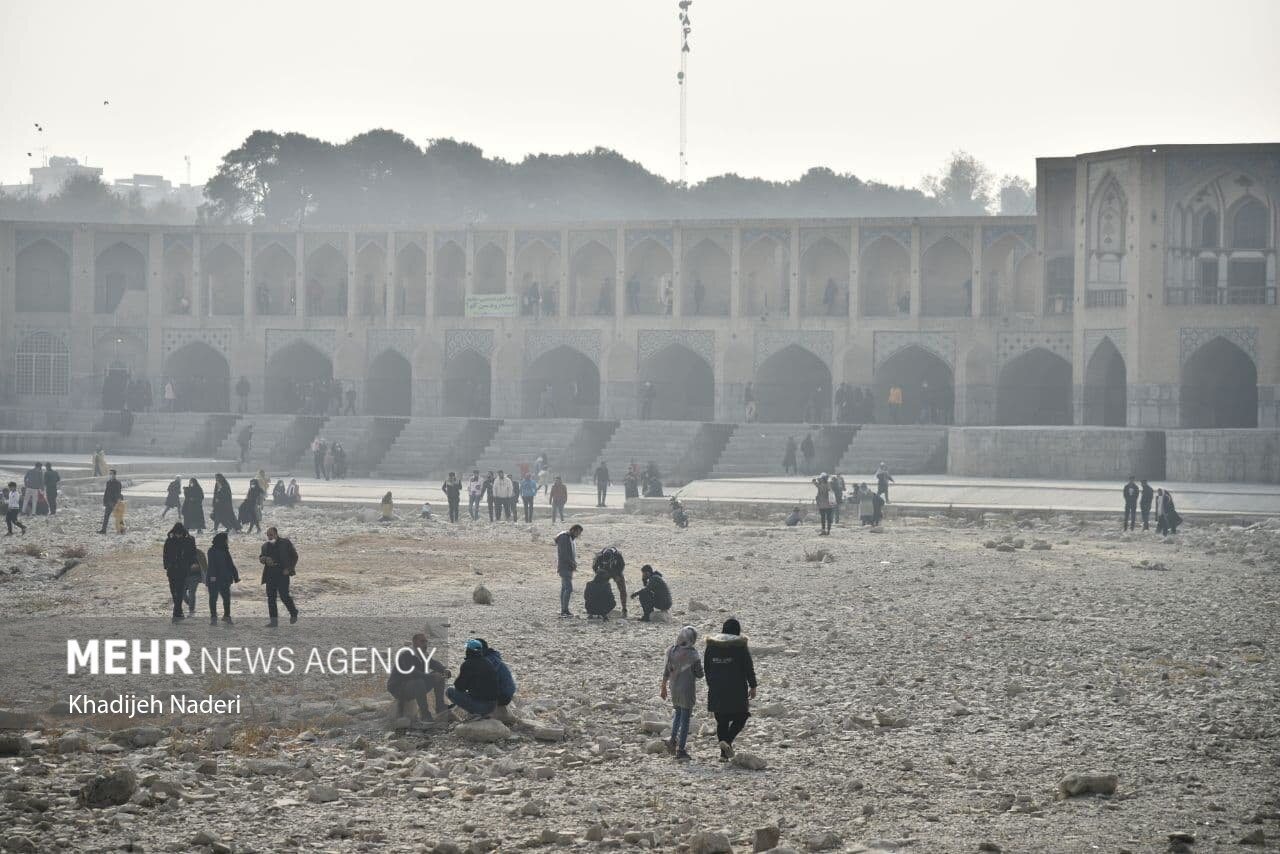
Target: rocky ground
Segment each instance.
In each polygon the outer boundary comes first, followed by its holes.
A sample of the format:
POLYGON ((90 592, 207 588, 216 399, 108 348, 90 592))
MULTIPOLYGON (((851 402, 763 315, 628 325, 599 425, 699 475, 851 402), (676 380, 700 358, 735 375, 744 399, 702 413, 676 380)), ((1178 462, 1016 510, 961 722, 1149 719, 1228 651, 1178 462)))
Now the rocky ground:
POLYGON ((624 551, 633 585, 644 561, 664 570, 677 600, 669 623, 558 621, 552 525, 377 522, 369 511, 268 510, 303 555, 294 589, 303 619, 270 633, 254 562, 256 537, 232 541, 245 580, 233 598, 237 625, 209 627, 202 598, 194 621, 171 627, 159 551, 165 528, 157 507, 133 510, 125 536, 97 535, 95 507, 70 495, 64 513, 0 544, 0 667, 0 757, 0 843, 6 851, 486 851, 525 848, 648 848, 701 852, 762 849, 1069 852, 1258 851, 1280 840, 1280 519, 1236 527, 1190 523, 1169 541, 1071 517, 891 518, 881 532, 842 526, 830 538, 770 522, 698 517, 686 531, 659 517, 583 515, 585 552, 615 543, 624 551), (239 717, 129 720, 59 716, 68 689, 59 658, 66 636, 186 637, 194 644, 398 644, 428 624, 455 651, 470 634, 483 636, 504 653, 521 685, 513 722, 418 729, 393 720, 380 677, 257 678, 197 677, 183 688, 245 699, 239 717), (656 694, 665 649, 685 622, 707 635, 732 614, 750 637, 761 687, 735 764, 720 763, 709 713, 695 711, 690 764, 678 764, 660 748, 670 709, 656 694), (480 583, 492 594, 491 606, 472 601, 480 583))

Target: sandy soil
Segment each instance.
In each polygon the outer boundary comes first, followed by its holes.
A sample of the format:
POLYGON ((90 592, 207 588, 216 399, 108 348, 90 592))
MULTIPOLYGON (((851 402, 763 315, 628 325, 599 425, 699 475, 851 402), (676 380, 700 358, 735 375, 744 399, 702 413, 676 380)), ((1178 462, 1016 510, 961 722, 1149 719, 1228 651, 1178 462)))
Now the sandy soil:
POLYGON ((172 627, 159 550, 167 525, 154 507, 130 512, 128 534, 99 536, 94 508, 69 497, 63 513, 0 545, 0 706, 40 713, 21 739, 0 737, 0 805, 0 844, 13 850, 432 851, 640 846, 671 850, 750 850, 756 828, 778 826, 782 845, 800 850, 1211 851, 1263 850, 1280 837, 1280 629, 1280 519, 1242 528, 1188 526, 1171 541, 1068 517, 890 519, 881 533, 841 525, 832 536, 751 521, 699 518, 685 531, 657 517, 579 514, 585 553, 613 543, 625 552, 631 585, 646 561, 664 571, 677 601, 669 624, 559 620, 551 525, 459 525, 305 508, 267 511, 303 554, 293 591, 303 614, 298 625, 267 630, 253 536, 232 540, 244 580, 233 599, 237 625, 209 627, 202 594, 194 620, 172 627), (234 718, 134 721, 61 717, 52 713, 68 687, 57 656, 68 634, 187 638, 194 644, 398 645, 428 622, 455 654, 465 636, 480 635, 502 650, 521 686, 510 737, 490 744, 465 740, 465 728, 397 729, 380 677, 198 678, 187 689, 244 698, 245 712, 234 718), (719 762, 710 714, 696 709, 688 765, 655 750, 671 710, 656 694, 665 649, 685 622, 705 637, 730 615, 740 619, 754 649, 760 690, 734 765, 719 762), (137 772, 125 804, 90 809, 76 801, 82 784, 124 766, 137 772), (1060 797, 1062 778, 1089 773, 1117 775, 1115 794, 1060 797), (474 605, 471 592, 483 582, 494 604, 474 605))

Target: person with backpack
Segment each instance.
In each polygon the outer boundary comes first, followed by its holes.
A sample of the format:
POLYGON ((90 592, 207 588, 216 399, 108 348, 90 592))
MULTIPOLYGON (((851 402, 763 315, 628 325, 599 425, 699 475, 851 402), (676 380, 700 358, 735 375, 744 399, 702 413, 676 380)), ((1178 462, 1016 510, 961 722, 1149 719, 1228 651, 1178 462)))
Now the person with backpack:
POLYGON ((589 620, 597 616, 602 622, 607 621, 608 613, 617 607, 617 602, 614 596, 608 573, 597 566, 593 579, 584 586, 584 605, 589 620))
POLYGON ((625 566, 625 561, 620 551, 616 547, 610 546, 600 551, 593 560, 593 573, 598 576, 603 573, 607 579, 611 579, 618 589, 618 599, 621 603, 622 614, 625 619, 628 615, 627 606, 628 597, 624 574, 625 566))
POLYGON ((669 693, 674 708, 671 735, 667 743, 668 749, 678 761, 687 761, 691 759, 686 749, 692 711, 696 703, 696 681, 704 676, 703 666, 695 647, 697 633, 694 627, 686 625, 679 632, 676 643, 668 649, 665 666, 660 687, 660 697, 665 700, 669 693))
POLYGON ((172 600, 172 622, 177 623, 184 619, 183 604, 186 597, 187 579, 194 567, 199 568, 195 542, 182 523, 175 523, 168 534, 163 547, 162 558, 172 600))
POLYGON ((670 591, 661 573, 657 571, 649 564, 644 564, 641 569, 643 588, 632 594, 632 598, 638 598, 643 611, 640 621, 645 622, 651 622, 651 616, 654 610, 666 612, 672 607, 672 599, 670 591))
POLYGON ((484 654, 484 646, 480 640, 473 638, 466 641, 465 656, 454 684, 446 689, 446 696, 451 704, 459 707, 473 716, 488 717, 495 709, 499 695, 499 685, 497 672, 484 654))
POLYGON ((427 721, 433 718, 426 698, 429 691, 434 694, 436 713, 442 718, 448 715, 445 706, 445 681, 452 676, 451 671, 438 662, 431 653, 425 633, 417 633, 412 638, 410 647, 401 649, 397 656, 396 663, 388 677, 387 690, 396 700, 396 718, 407 717, 410 702, 416 702, 420 720, 427 721))
POLYGON ((708 710, 715 715, 722 762, 734 756, 733 742, 745 726, 749 717, 749 701, 756 696, 757 681, 746 637, 742 635, 739 621, 731 618, 724 622, 721 633, 707 638, 703 663, 708 689, 708 710))
POLYGON ((502 657, 499 651, 489 646, 483 638, 478 638, 481 645, 484 656, 494 669, 498 680, 498 697, 496 701, 498 706, 508 706, 513 699, 517 689, 516 681, 510 669, 502 657))
POLYGON ((217 610, 218 599, 221 598, 223 609, 222 622, 231 625, 230 600, 231 585, 240 582, 240 577, 229 549, 227 532, 223 531, 214 535, 206 556, 205 567, 205 582, 207 586, 211 626, 218 623, 217 610))
POLYGON ((557 572, 561 580, 560 599, 560 617, 573 617, 569 609, 569 603, 573 592, 572 578, 577 566, 576 540, 581 536, 583 529, 582 525, 576 524, 556 536, 555 541, 557 552, 557 572))
POLYGON ((533 510, 534 500, 538 494, 539 488, 538 484, 531 472, 526 472, 520 482, 520 496, 523 504, 524 512, 524 521, 530 524, 533 520, 533 510))

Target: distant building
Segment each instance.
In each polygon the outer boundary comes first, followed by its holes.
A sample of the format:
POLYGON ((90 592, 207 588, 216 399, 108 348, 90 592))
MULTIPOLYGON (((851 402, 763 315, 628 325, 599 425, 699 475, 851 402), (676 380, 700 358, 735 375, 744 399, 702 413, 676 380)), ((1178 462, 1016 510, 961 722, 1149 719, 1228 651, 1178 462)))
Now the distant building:
POLYGON ((205 201, 202 187, 185 184, 176 186, 162 176, 136 173, 130 178, 116 180, 111 187, 121 194, 137 193, 143 204, 149 207, 162 202, 175 203, 194 211, 205 201))
MULTIPOLYGON (((161 202, 169 202, 193 210, 205 202, 202 187, 188 184, 175 185, 160 175, 135 173, 131 178, 117 179, 111 186, 118 194, 125 195, 137 192, 145 206, 152 206, 161 202)), ((80 176, 88 176, 102 179, 103 169, 80 164, 76 157, 54 156, 49 158, 47 165, 30 168, 31 182, 24 184, 0 185, 0 191, 10 195, 34 194, 43 200, 57 193, 69 178, 80 176)))
POLYGON ((4 185, 1 189, 7 194, 18 194, 31 192, 43 199, 54 195, 69 178, 82 175, 101 178, 103 169, 99 167, 91 167, 80 164, 75 157, 54 156, 49 158, 47 165, 32 167, 29 171, 32 179, 29 184, 4 185))

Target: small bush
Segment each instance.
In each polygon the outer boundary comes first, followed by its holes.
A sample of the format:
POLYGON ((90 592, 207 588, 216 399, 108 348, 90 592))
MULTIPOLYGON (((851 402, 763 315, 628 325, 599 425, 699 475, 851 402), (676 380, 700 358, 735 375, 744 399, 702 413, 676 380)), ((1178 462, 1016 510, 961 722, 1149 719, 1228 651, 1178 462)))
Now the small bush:
POLYGON ((82 545, 77 545, 73 546, 66 546, 59 550, 59 556, 65 559, 71 558, 82 559, 88 556, 88 548, 82 545))

